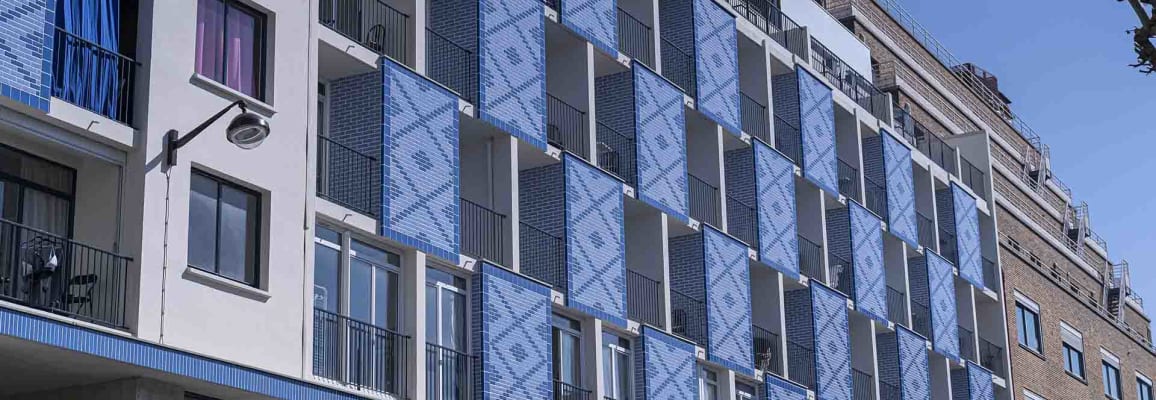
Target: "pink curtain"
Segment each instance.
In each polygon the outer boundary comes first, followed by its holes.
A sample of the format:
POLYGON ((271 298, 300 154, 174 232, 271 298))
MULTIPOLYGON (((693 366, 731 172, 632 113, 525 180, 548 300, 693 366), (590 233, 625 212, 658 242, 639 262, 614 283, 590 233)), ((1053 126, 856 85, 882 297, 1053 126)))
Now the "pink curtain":
POLYGON ((258 93, 255 53, 257 44, 255 38, 258 21, 254 16, 235 8, 228 7, 222 0, 199 0, 198 6, 196 56, 196 69, 198 73, 222 83, 247 95, 257 97, 258 93))

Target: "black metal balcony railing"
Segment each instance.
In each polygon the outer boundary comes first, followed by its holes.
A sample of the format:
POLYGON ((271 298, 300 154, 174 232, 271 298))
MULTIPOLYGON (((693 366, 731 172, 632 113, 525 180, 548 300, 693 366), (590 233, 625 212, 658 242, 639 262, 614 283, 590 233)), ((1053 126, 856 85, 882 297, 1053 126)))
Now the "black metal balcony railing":
POLYGON ((762 140, 765 143, 772 144, 769 117, 767 106, 741 92, 741 122, 743 131, 750 135, 762 140))
POLYGON ((891 106, 886 95, 815 38, 811 37, 811 65, 837 88, 877 118, 887 120, 891 106))
POLYGON ((54 37, 52 96, 130 126, 134 126, 134 101, 136 78, 136 71, 140 64, 130 58, 73 34, 56 26, 54 37))
POLYGON ((683 49, 666 38, 661 38, 662 75, 683 90, 683 92, 694 98, 696 95, 696 72, 695 61, 691 52, 683 49))
POLYGON ((316 376, 354 387, 381 393, 398 394, 406 393, 406 371, 409 337, 380 327, 326 311, 314 309, 314 357, 313 369, 316 376))
POLYGON ((874 378, 871 374, 852 368, 853 385, 852 390, 854 400, 875 400, 874 391, 874 378))
POLYGON ((663 327, 660 307, 663 302, 661 282, 649 278, 628 268, 626 274, 628 315, 631 319, 657 327, 663 327))
POLYGON ((984 257, 982 260, 984 283, 987 288, 997 288, 996 284, 1001 281, 1001 277, 994 261, 984 257))
POLYGON ((561 0, 540 0, 543 4, 556 10, 561 11, 561 0))
POLYGON ((887 192, 885 185, 880 182, 875 181, 868 173, 864 175, 865 188, 864 192, 865 194, 866 208, 870 210, 879 216, 885 221, 888 220, 889 213, 888 209, 887 192))
POLYGON ((848 260, 832 251, 828 251, 828 257, 829 269, 832 280, 831 287, 843 293, 852 299, 856 298, 854 277, 853 272, 853 264, 848 260))
POLYGON ((928 306, 917 301, 913 298, 911 302, 910 302, 912 310, 912 330, 927 338, 931 337, 931 325, 930 310, 928 306))
POLYGON ((554 400, 590 400, 591 396, 591 391, 569 384, 555 380, 554 383, 554 400))
POLYGON ((688 183, 690 210, 690 216, 695 219, 715 227, 721 227, 721 211, 718 188, 711 185, 693 175, 688 174, 688 183))
POLYGON ((600 168, 620 178, 627 184, 637 188, 636 145, 634 138, 626 135, 601 122, 596 122, 596 134, 598 154, 598 164, 600 168))
POLYGON ((763 328, 756 326, 752 326, 754 356, 756 369, 782 376, 782 362, 780 354, 780 339, 779 335, 763 328))
POLYGON ((707 338, 706 321, 706 310, 704 302, 689 296, 672 288, 670 291, 671 300, 672 330, 673 333, 698 344, 705 344, 707 338))
POLYGON ((727 0, 733 9, 741 16, 769 35, 773 40, 794 54, 800 57, 805 57, 807 46, 805 34, 800 26, 781 11, 772 0, 727 0))
POLYGON ((471 387, 473 376, 473 370, 474 358, 468 354, 433 344, 427 344, 426 360, 427 378, 427 390, 428 398, 440 400, 464 400, 470 398, 472 394, 471 387))
POLYGON ((908 325, 907 318, 908 315, 906 294, 888 285, 886 300, 887 301, 888 315, 889 320, 895 323, 903 325, 908 325))
POLYGON ((955 265, 957 264, 957 256, 956 248, 957 246, 955 234, 949 233, 942 225, 939 230, 939 248, 938 254, 948 261, 955 265))
POLYGON ((928 249, 935 250, 935 242, 936 244, 935 233, 936 229, 934 220, 926 216, 922 212, 917 212, 917 227, 919 244, 928 249))
POLYGON ((377 179, 381 166, 376 157, 366 154, 324 136, 318 136, 318 152, 317 195, 332 202, 366 215, 375 217, 379 214, 376 209, 378 186, 374 183, 377 179))
POLYGON ((986 174, 967 159, 967 158, 960 155, 960 177, 963 183, 970 188, 980 199, 986 199, 986 192, 985 188, 986 174))
POLYGON ((837 171, 838 175, 838 181, 839 191, 842 195, 852 199, 860 200, 860 183, 859 172, 857 168, 839 158, 837 171))
POLYGON ((653 29, 644 23, 620 8, 618 8, 618 46, 620 51, 632 58, 651 68, 655 68, 654 59, 654 48, 653 29))
POLYGON ((801 167, 803 161, 802 156, 801 131, 799 127, 788 122, 776 114, 774 115, 775 123, 775 148, 787 157, 793 161, 796 165, 801 167))
POLYGON ((975 362, 976 361, 976 346, 975 337, 973 331, 963 326, 958 326, 958 336, 960 354, 963 359, 969 360, 975 362))
POLYGON ((427 29, 427 68, 429 78, 445 86, 467 101, 474 103, 479 92, 478 71, 478 60, 477 55, 466 47, 431 29, 427 29))
POLYGON ((408 64, 407 45, 409 38, 409 17, 380 0, 320 0, 319 9, 319 23, 382 55, 389 57, 403 64, 408 64))
POLYGON ((1004 374, 1003 348, 989 341, 982 337, 979 337, 979 361, 980 365, 989 370, 996 375, 1005 378, 1008 376, 1004 374))
POLYGON ((821 282, 824 281, 823 272, 823 263, 821 246, 799 235, 798 239, 799 261, 800 273, 807 277, 821 282))
POLYGON ((520 223, 519 237, 521 269, 522 273, 551 285, 563 293, 567 293, 567 278, 566 243, 562 238, 525 223, 520 223))
POLYGON ((125 329, 126 291, 130 258, 103 251, 78 242, 0 218, 0 299, 21 304, 77 319, 119 329, 125 329))
POLYGON ((917 141, 914 133, 918 130, 927 131, 920 123, 911 116, 909 112, 900 107, 898 103, 892 103, 893 117, 893 123, 898 133, 912 146, 918 146, 917 141))
POLYGON ((946 143, 917 120, 907 111, 895 106, 893 109, 896 128, 922 153, 938 165, 946 170, 952 175, 956 175, 956 149, 946 143))
POLYGON ((586 113, 555 97, 555 96, 547 94, 547 138, 550 143, 585 159, 589 159, 589 148, 587 132, 587 120, 586 113))
POLYGON ((491 261, 501 265, 506 265, 505 252, 506 224, 506 216, 483 206, 462 198, 460 202, 461 248, 464 254, 491 261))
POLYGON ((898 387, 889 383, 880 380, 879 385, 880 395, 879 400, 903 400, 902 393, 898 387))
POLYGON ((728 232, 751 247, 756 248, 759 246, 758 239, 758 227, 757 212, 754 206, 748 204, 732 196, 727 195, 727 210, 728 232))
POLYGON ((787 344, 788 366, 788 376, 789 380, 812 390, 816 388, 815 375, 815 357, 813 348, 804 345, 791 340, 788 337, 787 344))

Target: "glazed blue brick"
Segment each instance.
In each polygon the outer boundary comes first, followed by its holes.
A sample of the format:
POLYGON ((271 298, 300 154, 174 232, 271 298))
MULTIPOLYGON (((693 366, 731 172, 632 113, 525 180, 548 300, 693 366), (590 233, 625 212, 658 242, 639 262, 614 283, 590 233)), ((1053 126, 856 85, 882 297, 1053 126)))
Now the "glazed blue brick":
POLYGON ((436 84, 400 65, 386 59, 382 62, 383 78, 382 175, 381 234, 404 244, 432 254, 457 264, 459 252, 459 222, 458 97, 436 84))
POLYGON ((741 135, 737 28, 735 17, 723 9, 712 0, 692 0, 694 9, 695 67, 697 89, 696 94, 696 106, 698 110, 736 136, 741 135))
POLYGON ((829 193, 837 195, 837 176, 836 139, 833 94, 831 89, 805 69, 797 66, 799 118, 802 141, 802 160, 804 176, 829 193))
POLYGON ((634 63, 633 71, 636 124, 636 137, 639 198, 684 221, 688 219, 689 206, 687 174, 685 113, 682 93, 671 83, 638 63, 634 63))
POLYGON ((0 94, 28 106, 44 112, 49 112, 50 96, 52 83, 52 64, 54 45, 55 2, 51 0, 0 0, 0 94))
POLYGON ((816 397, 820 400, 852 400, 852 382, 849 320, 846 297, 835 291, 817 283, 812 283, 813 323, 814 333, 816 397))
POLYGON ((654 328, 644 325, 634 351, 635 375, 635 398, 651 400, 679 400, 694 399, 698 398, 697 363, 694 345, 654 328))
POLYGON ((623 327, 627 325, 626 317, 624 205, 621 182, 578 158, 567 153, 564 159, 566 174, 565 202, 568 282, 567 289, 567 302, 569 306, 623 327))
POLYGON ((541 149, 546 149, 546 129, 545 28, 541 2, 537 0, 480 0, 478 47, 480 81, 478 105, 481 119, 541 149))
POLYGON ((927 282, 930 298, 932 338, 934 350, 947 357, 958 360, 960 357, 956 291, 954 285, 954 269, 950 262, 931 251, 925 251, 926 257, 927 282))
POLYGON ((617 46, 618 31, 617 22, 617 5, 615 0, 566 0, 561 2, 561 22, 570 29, 584 37, 597 47, 611 55, 616 57, 618 53, 617 46))
POLYGON ((772 374, 765 374, 762 400, 804 400, 808 399, 808 394, 806 388, 772 374))
POLYGON ((481 400, 535 399, 552 399, 551 344, 551 312, 550 289, 542 284, 488 263, 482 263, 472 282, 472 353, 477 359, 474 376, 474 398, 481 400))
POLYGON ((758 189, 758 203, 759 253, 760 261, 777 269, 792 279, 799 279, 797 219, 794 164, 780 153, 763 144, 755 142, 755 173, 758 189))
POLYGON ((951 189, 954 211, 954 219, 956 239, 957 264, 960 276, 980 289, 985 287, 982 269, 982 254, 980 246, 980 238, 977 202, 969 193, 953 181, 951 189))
POLYGON ((708 357, 711 361, 741 373, 754 375, 754 363, 752 349, 750 283, 748 260, 748 247, 741 242, 708 226, 703 231, 706 300, 709 342, 707 348, 708 357))
POLYGON ((876 215, 853 201, 849 203, 852 250, 851 260, 853 265, 855 292, 855 305, 858 310, 871 317, 883 322, 887 321, 886 286, 886 276, 883 258, 883 240, 881 226, 881 222, 876 215))
POLYGON ((898 351, 899 385, 904 400, 924 400, 931 399, 930 368, 925 338, 901 326, 897 325, 896 331, 898 351))
POLYGON ((917 220, 915 202, 914 179, 912 163, 912 150, 886 132, 879 135, 882 139, 882 154, 886 169, 885 177, 887 196, 888 230, 895 236, 906 242, 913 248, 918 248, 917 220))

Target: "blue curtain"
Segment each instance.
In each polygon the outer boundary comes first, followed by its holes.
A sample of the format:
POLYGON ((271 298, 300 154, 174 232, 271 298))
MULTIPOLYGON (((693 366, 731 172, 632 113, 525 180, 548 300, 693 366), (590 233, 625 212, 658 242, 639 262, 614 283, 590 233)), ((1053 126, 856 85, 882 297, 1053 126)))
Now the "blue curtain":
POLYGON ((127 65, 121 65, 119 54, 120 0, 57 0, 56 27, 63 32, 57 32, 55 41, 54 96, 114 119, 126 112, 122 109, 132 104, 121 104, 122 90, 128 87, 126 72, 127 65))

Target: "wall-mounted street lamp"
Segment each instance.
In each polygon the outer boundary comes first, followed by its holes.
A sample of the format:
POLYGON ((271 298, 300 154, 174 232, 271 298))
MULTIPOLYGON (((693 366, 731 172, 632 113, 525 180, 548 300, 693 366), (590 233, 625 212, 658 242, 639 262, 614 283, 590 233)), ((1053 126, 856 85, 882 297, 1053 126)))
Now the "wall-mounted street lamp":
POLYGON ((183 136, 178 138, 179 132, 175 130, 170 130, 166 133, 164 146, 166 153, 166 166, 171 167, 176 164, 176 156, 177 150, 187 144, 236 105, 243 112, 232 119, 225 132, 227 140, 242 149, 252 149, 260 145, 270 134, 270 129, 267 121, 260 116, 247 110, 247 105, 243 101, 239 100, 230 104, 183 136))

